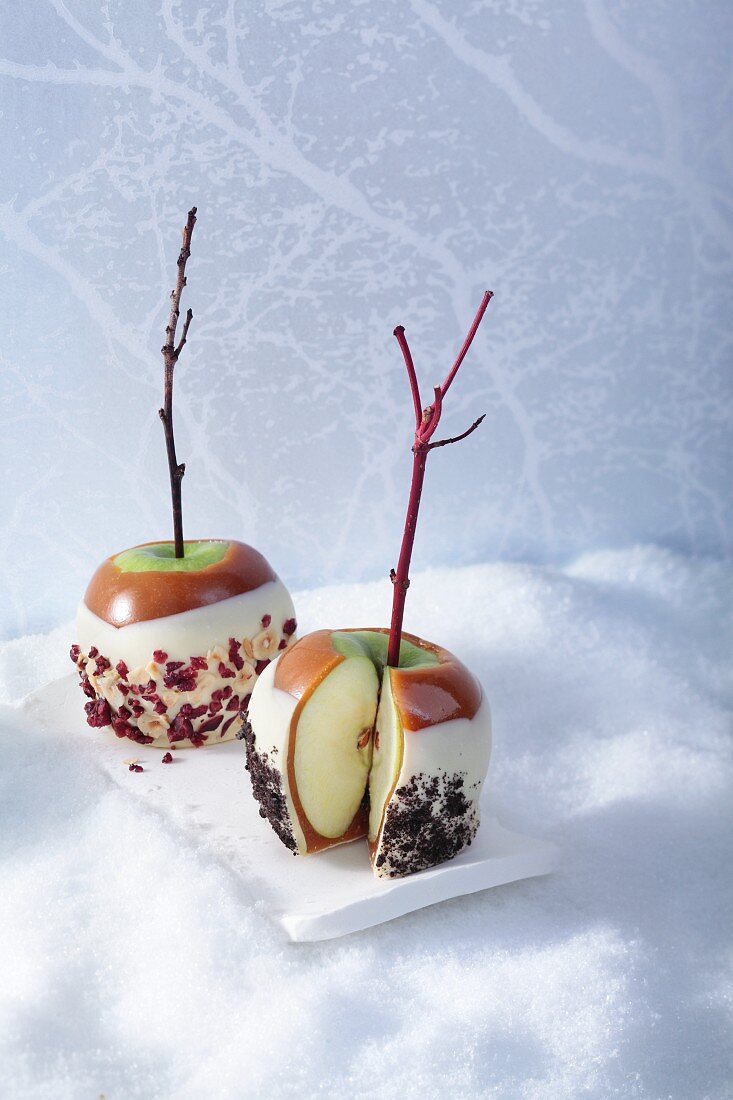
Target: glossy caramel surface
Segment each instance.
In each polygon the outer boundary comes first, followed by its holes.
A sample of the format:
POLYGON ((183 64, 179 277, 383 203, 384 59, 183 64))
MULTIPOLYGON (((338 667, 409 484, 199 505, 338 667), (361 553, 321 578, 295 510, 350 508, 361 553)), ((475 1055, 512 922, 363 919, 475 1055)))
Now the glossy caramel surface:
MULTIPOLYGON (((473 718, 481 703, 482 689, 475 677, 452 653, 439 646, 404 632, 403 638, 437 658, 438 663, 424 667, 392 668, 390 673, 393 695, 399 710, 403 726, 411 730, 418 730, 457 718, 473 718)), ((325 677, 343 658, 332 646, 331 637, 336 631, 320 630, 302 638, 279 659, 275 676, 275 686, 296 698, 305 700, 325 677)), ((389 630, 383 628, 361 627, 337 632, 350 633, 367 630, 387 635, 389 630)))
POLYGON ((449 651, 408 634, 402 634, 415 644, 432 651, 438 658, 438 665, 420 668, 390 669, 390 677, 393 696, 404 728, 413 731, 437 725, 443 722, 460 718, 472 719, 478 711, 482 698, 481 685, 469 670, 449 651))
MULTIPOLYGON (((421 667, 390 668, 390 676, 393 695, 404 728, 414 731, 457 718, 472 719, 480 707, 483 692, 478 681, 462 662, 448 650, 404 631, 401 637, 436 657, 439 664, 421 667)), ((360 628, 388 635, 388 628, 360 628)))
POLYGON ((295 698, 305 702, 320 683, 345 658, 332 647, 331 637, 334 631, 328 630, 319 630, 304 636, 282 654, 277 663, 275 671, 274 686, 295 698))
POLYGON ((263 556, 251 546, 232 540, 221 540, 229 542, 229 548, 221 560, 195 572, 156 571, 123 572, 114 563, 114 555, 103 562, 92 577, 83 600, 89 610, 110 625, 120 627, 177 614, 196 608, 206 606, 251 591, 276 578, 276 574, 263 556))

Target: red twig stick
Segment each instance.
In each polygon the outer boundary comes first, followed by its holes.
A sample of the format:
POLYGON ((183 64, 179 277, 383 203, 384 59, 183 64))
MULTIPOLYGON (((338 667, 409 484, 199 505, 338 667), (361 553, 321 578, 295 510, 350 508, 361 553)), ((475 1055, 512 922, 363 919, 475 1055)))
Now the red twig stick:
POLYGON ((472 343, 492 295, 487 291, 456 359, 442 386, 434 386, 434 402, 423 409, 414 365, 403 327, 399 325, 394 331, 405 361, 415 410, 416 425, 413 446, 413 470, 402 542, 397 567, 390 574, 394 589, 387 659, 388 666, 398 667, 406 594, 410 585, 409 572, 428 454, 430 450, 460 441, 476 430, 486 415, 480 417, 465 431, 457 436, 431 442, 442 415, 443 399, 472 343))
POLYGON ((442 396, 444 397, 453 381, 454 378, 470 347, 490 301, 493 296, 493 292, 486 291, 466 338, 451 369, 442 386, 442 396))
POLYGON ((161 350, 164 360, 164 407, 158 410, 164 430, 169 470, 172 504, 175 558, 183 558, 184 552, 181 489, 181 484, 185 471, 185 464, 177 462, 173 425, 173 378, 175 366, 186 341, 193 314, 189 307, 185 318, 180 341, 175 345, 176 330, 180 313, 180 302, 182 291, 187 282, 185 272, 190 253, 191 238, 196 221, 197 208, 193 207, 188 213, 186 225, 182 232, 182 246, 178 257, 176 284, 170 295, 171 307, 168 323, 166 327, 166 341, 161 350))
POLYGON ((405 363, 412 395, 416 422, 416 430, 420 426, 422 418, 422 407, 417 378, 412 357, 405 335, 405 331, 403 326, 397 326, 394 331, 395 336, 401 349, 405 363))

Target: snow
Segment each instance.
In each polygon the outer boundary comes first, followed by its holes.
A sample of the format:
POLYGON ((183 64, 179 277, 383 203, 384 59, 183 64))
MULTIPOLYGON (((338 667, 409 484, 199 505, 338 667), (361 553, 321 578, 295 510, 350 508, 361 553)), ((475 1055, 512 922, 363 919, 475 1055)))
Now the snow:
MULTIPOLYGON (((310 945, 288 945, 204 836, 193 847, 173 825, 112 784, 83 750, 59 757, 55 742, 40 730, 20 740, 7 735, 2 750, 0 941, 0 1092, 7 1097, 311 1097, 586 1097, 729 1097, 732 969, 730 864, 733 565, 642 548, 585 555, 563 571, 507 564, 431 570, 415 576, 408 600, 407 628, 452 648, 481 676, 493 703, 496 737, 490 780, 509 819, 561 845, 563 868, 553 875, 445 903, 345 939, 310 945)), ((16 640, 0 648, 0 692, 9 704, 48 677, 67 674, 70 625, 43 637, 16 640)), ((301 592, 295 599, 303 627, 385 622, 389 585, 379 582, 301 592)))

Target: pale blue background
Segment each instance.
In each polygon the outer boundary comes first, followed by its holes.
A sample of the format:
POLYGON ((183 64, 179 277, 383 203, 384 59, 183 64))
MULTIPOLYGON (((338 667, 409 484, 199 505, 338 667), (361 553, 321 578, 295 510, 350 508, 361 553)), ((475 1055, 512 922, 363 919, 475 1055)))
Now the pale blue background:
POLYGON ((415 565, 507 557, 559 562, 587 549, 652 541, 688 553, 719 555, 731 551, 731 351, 731 5, 727 3, 476 2, 154 3, 31 2, 20 7, 5 1, 0 30, 0 254, 3 438, 0 561, 6 584, 2 631, 11 636, 67 618, 98 559, 131 544, 169 534, 167 475, 158 408, 161 385, 160 346, 180 224, 194 201, 200 208, 186 301, 197 313, 177 377, 178 448, 188 467, 184 490, 187 535, 235 535, 258 545, 292 586, 384 575, 396 559, 409 474, 411 404, 392 327, 405 323, 426 390, 447 368, 486 285, 496 292, 486 323, 446 405, 445 430, 459 431, 484 410, 488 420, 470 441, 432 456, 415 565))

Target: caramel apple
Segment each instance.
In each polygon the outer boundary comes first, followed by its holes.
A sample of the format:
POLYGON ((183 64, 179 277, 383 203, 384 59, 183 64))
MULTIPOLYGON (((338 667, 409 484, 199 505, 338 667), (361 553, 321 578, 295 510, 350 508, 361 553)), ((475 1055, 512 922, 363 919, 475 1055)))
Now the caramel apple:
POLYGON ((164 347, 164 405, 159 411, 164 430, 170 477, 174 540, 138 545, 106 559, 94 574, 77 612, 77 641, 70 654, 79 671, 88 723, 94 727, 111 727, 117 736, 156 746, 199 747, 232 739, 240 725, 239 710, 246 708, 258 676, 294 638, 296 627, 293 605, 288 592, 264 557, 251 547, 234 540, 210 539, 184 542, 180 488, 186 467, 177 460, 173 428, 173 372, 186 340, 193 314, 188 308, 178 343, 176 336, 185 273, 196 216, 196 207, 189 212, 183 236, 164 347))
POLYGON ((489 707, 475 678, 451 652, 408 634, 403 634, 398 667, 386 666, 388 635, 387 630, 316 631, 300 640, 263 672, 242 727, 253 790, 266 817, 284 844, 297 854, 305 854, 367 836, 375 872, 394 877, 450 859, 472 841, 479 824, 478 801, 489 761, 491 728, 489 707))
POLYGON ((442 386, 434 388, 434 402, 423 409, 411 356, 402 327, 395 330, 404 357, 413 396, 416 421, 411 489, 398 567, 389 574, 395 588, 390 629, 322 630, 305 636, 264 671, 254 690, 239 736, 244 739, 252 788, 261 810, 285 845, 299 856, 366 836, 375 874, 392 878, 423 870, 454 857, 472 842, 480 823, 479 801, 490 758, 492 718, 480 684, 462 663, 446 649, 402 631, 410 561, 428 452, 467 437, 480 425, 483 416, 458 437, 434 440, 444 397, 474 337, 491 296, 487 292, 457 359, 442 386))
POLYGON ((87 721, 93 726, 111 726, 116 734, 142 744, 200 746, 231 739, 239 729, 239 710, 247 705, 258 676, 293 639, 296 627, 293 605, 288 592, 264 557, 251 547, 232 540, 202 540, 184 543, 184 558, 176 558, 172 542, 147 544, 124 551, 104 561, 92 578, 77 613, 77 643, 71 651, 86 696, 87 721))

